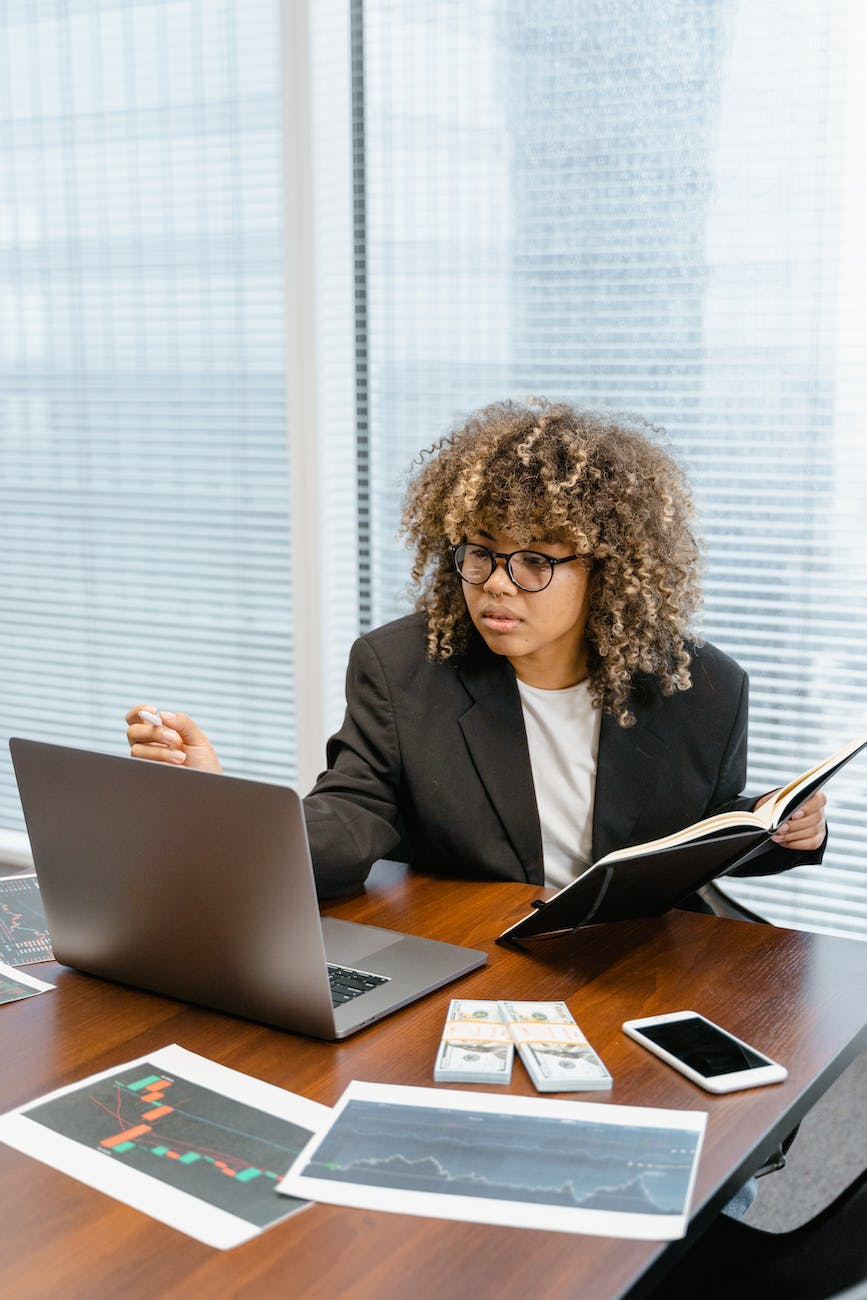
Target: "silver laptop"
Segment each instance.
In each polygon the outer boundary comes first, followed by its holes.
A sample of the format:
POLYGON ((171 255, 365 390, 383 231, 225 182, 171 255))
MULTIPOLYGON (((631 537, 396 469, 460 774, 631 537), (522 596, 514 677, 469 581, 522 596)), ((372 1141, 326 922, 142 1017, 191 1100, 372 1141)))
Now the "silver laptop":
POLYGON ((301 802, 296 793, 284 787, 15 738, 10 746, 54 954, 59 962, 96 975, 320 1038, 340 1039, 484 964, 485 952, 320 916, 301 802))

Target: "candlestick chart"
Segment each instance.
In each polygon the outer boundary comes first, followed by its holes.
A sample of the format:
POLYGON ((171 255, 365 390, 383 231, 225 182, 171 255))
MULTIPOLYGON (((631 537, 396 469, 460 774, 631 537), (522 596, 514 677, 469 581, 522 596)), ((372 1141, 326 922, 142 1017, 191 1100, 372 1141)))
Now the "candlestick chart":
POLYGON ((146 1062, 26 1109, 27 1118, 61 1135, 258 1226, 263 1228, 290 1213, 303 1202, 277 1194, 275 1186, 311 1135, 307 1129, 175 1075, 171 1077, 146 1062))
POLYGON ((6 1003, 27 998, 38 994, 40 990, 16 981, 0 971, 0 1004, 6 1003))

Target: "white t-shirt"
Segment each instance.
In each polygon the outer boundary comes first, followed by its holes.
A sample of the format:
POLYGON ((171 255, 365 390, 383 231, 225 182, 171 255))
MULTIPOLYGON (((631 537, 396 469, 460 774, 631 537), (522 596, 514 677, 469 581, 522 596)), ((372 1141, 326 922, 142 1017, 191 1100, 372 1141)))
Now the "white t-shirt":
POLYGON ((592 862, 592 823, 601 715, 601 710, 591 706, 589 679, 566 689, 546 690, 530 686, 518 680, 542 835, 544 868, 546 884, 563 887, 592 862))

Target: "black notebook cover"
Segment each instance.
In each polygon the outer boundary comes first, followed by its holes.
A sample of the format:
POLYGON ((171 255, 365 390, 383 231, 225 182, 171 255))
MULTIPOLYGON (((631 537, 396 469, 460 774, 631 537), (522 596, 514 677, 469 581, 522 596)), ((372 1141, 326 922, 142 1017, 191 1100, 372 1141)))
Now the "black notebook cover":
POLYGON ((770 833, 758 828, 696 842, 691 842, 606 863, 595 864, 546 902, 539 903, 531 913, 498 937, 497 943, 551 938, 572 932, 583 925, 660 915, 703 886, 745 860, 757 848, 763 852, 770 841, 770 833))

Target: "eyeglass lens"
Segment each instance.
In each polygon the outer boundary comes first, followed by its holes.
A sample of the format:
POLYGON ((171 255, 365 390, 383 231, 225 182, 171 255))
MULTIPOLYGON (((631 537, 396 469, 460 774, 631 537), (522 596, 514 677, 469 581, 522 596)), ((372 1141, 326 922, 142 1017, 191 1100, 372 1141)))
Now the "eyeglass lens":
MULTIPOLYGON (((543 590, 550 582, 554 567, 548 558, 540 553, 531 551, 518 551, 511 555, 507 563, 509 575, 518 586, 528 591, 543 590)), ((479 545, 464 544, 457 547, 454 553, 456 566, 462 578, 471 583, 479 585, 487 581, 493 571, 496 561, 494 555, 489 549, 479 545)))

